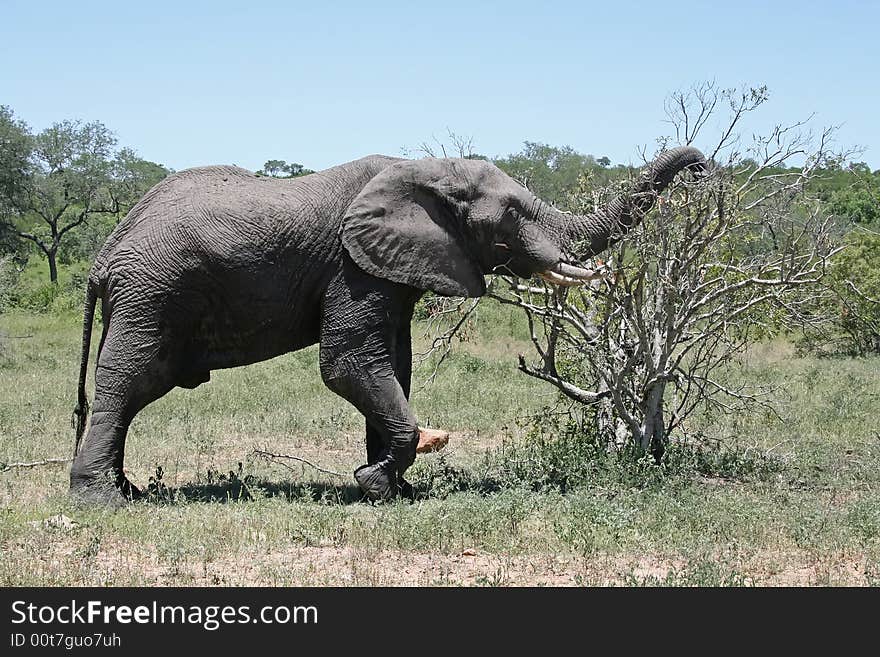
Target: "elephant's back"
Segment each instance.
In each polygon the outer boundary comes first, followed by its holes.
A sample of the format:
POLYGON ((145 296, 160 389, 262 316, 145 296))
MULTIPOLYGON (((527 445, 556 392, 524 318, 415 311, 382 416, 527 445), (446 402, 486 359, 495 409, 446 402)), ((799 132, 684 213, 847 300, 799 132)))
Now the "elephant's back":
POLYGON ((160 264, 197 254, 214 262, 234 266, 255 255, 265 259, 280 258, 316 250, 319 245, 329 246, 338 240, 338 231, 345 209, 370 178, 399 159, 373 155, 310 175, 291 179, 279 179, 256 175, 240 167, 221 165, 191 168, 170 175, 151 189, 131 210, 106 241, 95 262, 95 271, 104 272, 116 262, 158 260, 160 264))
MULTIPOLYGON (((246 354, 258 359, 288 350, 292 339, 311 340, 316 320, 310 316, 319 301, 323 254, 316 257, 317 248, 307 246, 310 240, 316 245, 322 238, 307 236, 296 216, 311 212, 301 203, 299 185, 284 185, 285 181, 267 179, 235 167, 216 166, 195 168, 174 174, 148 192, 123 220, 103 247, 92 270, 113 312, 147 313, 158 324, 188 335, 191 350, 214 369, 227 361, 242 364, 246 354)), ((324 241, 335 231, 327 224, 322 231, 324 241)), ((310 217, 312 223, 326 221, 310 217)))
POLYGON ((205 214, 203 206, 213 198, 216 205, 221 198, 224 205, 255 204, 259 177, 246 170, 232 166, 217 165, 193 168, 171 174, 148 191, 119 224, 106 241, 102 251, 111 252, 123 245, 130 245, 164 229, 186 229, 187 224, 198 224, 201 216, 205 214))
POLYGON ((136 204, 111 234, 98 254, 93 271, 98 280, 106 277, 108 271, 132 266, 151 267, 159 271, 225 264, 229 266, 243 265, 258 254, 268 256, 286 240, 296 242, 299 223, 297 217, 305 212, 301 190, 282 181, 257 176, 246 170, 231 166, 210 166, 190 169, 172 174, 154 187, 136 204))
POLYGON ((344 211, 366 182, 388 162, 380 159, 365 164, 353 163, 300 178, 282 180, 256 176, 238 167, 216 166, 191 169, 171 175, 147 193, 118 226, 99 253, 91 274, 113 312, 135 312, 142 318, 147 308, 156 323, 184 334, 209 369, 253 362, 316 341, 322 291, 342 257, 339 229, 344 211))

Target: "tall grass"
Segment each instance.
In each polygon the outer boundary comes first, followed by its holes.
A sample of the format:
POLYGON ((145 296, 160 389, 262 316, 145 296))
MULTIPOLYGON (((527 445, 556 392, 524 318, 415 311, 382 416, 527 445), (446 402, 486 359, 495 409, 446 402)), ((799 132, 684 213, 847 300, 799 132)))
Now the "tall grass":
MULTIPOLYGON (((413 394, 420 421, 455 431, 448 449, 440 454, 420 456, 408 475, 417 492, 417 501, 375 506, 360 502, 351 478, 325 475, 302 465, 290 470, 248 457, 254 444, 302 456, 332 470, 349 473, 364 460, 361 416, 321 385, 314 348, 244 368, 213 373, 211 382, 193 391, 176 390, 141 412, 132 425, 125 458, 130 478, 154 494, 116 513, 73 506, 66 497, 67 473, 63 465, 0 472, 0 584, 515 584, 745 585, 754 583, 877 584, 880 571, 880 440, 874 420, 880 410, 880 360, 799 358, 785 340, 756 345, 731 376, 780 386, 782 423, 772 416, 698 417, 657 465, 601 450, 582 423, 564 413, 553 390, 515 371, 516 354, 531 347, 519 316, 489 303, 479 313, 468 342, 458 343, 434 382, 413 394), (73 528, 46 526, 42 521, 61 512, 73 520, 73 528)), ((0 360, 0 463, 69 455, 72 444, 70 413, 74 404, 79 342, 78 315, 18 311, 0 316, 0 332, 33 338, 9 340, 0 360)), ((416 390, 431 370, 416 371, 416 390)))

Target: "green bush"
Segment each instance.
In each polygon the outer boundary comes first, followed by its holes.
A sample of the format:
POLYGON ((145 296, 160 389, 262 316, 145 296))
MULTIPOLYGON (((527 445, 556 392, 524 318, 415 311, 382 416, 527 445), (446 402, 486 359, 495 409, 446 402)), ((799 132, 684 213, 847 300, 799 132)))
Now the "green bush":
POLYGON ((827 179, 826 184, 835 188, 825 194, 827 206, 832 213, 852 223, 867 226, 880 224, 880 170, 872 173, 866 163, 854 163, 846 170, 841 171, 827 179))
POLYGON ((595 423, 591 421, 586 411, 583 417, 548 415, 538 420, 527 440, 519 445, 505 445, 492 455, 500 480, 509 485, 519 481, 537 490, 555 490, 563 493, 582 486, 600 486, 612 488, 640 488, 657 485, 668 485, 677 481, 684 484, 700 477, 706 477, 736 480, 768 480, 783 470, 783 464, 779 459, 759 451, 732 447, 698 438, 671 442, 658 465, 649 454, 637 453, 634 448, 610 449, 606 441, 595 433, 595 423))
POLYGON ((781 459, 759 450, 731 447, 701 438, 671 442, 658 466, 649 454, 636 454, 632 449, 610 450, 607 442, 593 433, 595 424, 574 413, 561 415, 548 410, 536 419, 527 437, 520 441, 505 441, 501 446, 486 453, 482 460, 468 468, 452 465, 442 453, 436 459, 418 459, 406 476, 420 497, 445 498, 455 492, 468 491, 486 494, 522 487, 537 492, 566 494, 579 489, 596 488, 611 490, 626 490, 660 486, 686 486, 697 480, 706 478, 743 481, 769 481, 783 472, 785 464, 781 459))
POLYGON ((841 302, 839 313, 839 324, 848 338, 852 351, 862 354, 880 352, 880 302, 876 301, 880 298, 880 234, 856 231, 849 234, 847 247, 835 259, 830 271, 830 283, 841 302))
POLYGON ((59 267, 59 281, 55 284, 49 282, 45 267, 45 261, 40 258, 31 258, 24 270, 12 276, 3 274, 4 268, 0 267, 0 311, 4 310, 19 309, 37 313, 59 313, 77 312, 82 309, 85 289, 90 263, 85 260, 59 267), (12 282, 4 286, 4 275, 12 282))
POLYGON ((0 313, 9 309, 12 305, 12 301, 14 297, 14 291, 17 285, 20 274, 10 256, 0 257, 0 313))
POLYGON ((835 352, 850 355, 866 355, 872 353, 880 353, 880 234, 858 230, 848 233, 845 248, 833 258, 824 281, 830 296, 816 308, 815 312, 829 322, 830 328, 822 331, 808 330, 798 344, 802 350, 812 352, 835 352))

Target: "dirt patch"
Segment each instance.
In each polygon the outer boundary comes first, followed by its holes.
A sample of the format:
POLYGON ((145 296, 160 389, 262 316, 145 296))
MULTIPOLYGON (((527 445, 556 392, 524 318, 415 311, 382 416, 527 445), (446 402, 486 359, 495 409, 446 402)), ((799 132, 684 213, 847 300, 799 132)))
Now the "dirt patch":
MULTIPOLYGON (((688 563, 680 557, 599 555, 584 558, 554 555, 532 555, 512 556, 481 553, 475 550, 466 550, 461 554, 440 554, 394 551, 373 551, 353 547, 316 546, 287 548, 257 555, 240 555, 205 561, 191 558, 171 565, 154 553, 128 554, 121 556, 119 551, 102 552, 97 556, 95 566, 106 573, 106 579, 113 581, 115 571, 124 577, 134 569, 146 580, 159 585, 224 585, 247 586, 273 585, 394 586, 611 586, 681 581, 676 575, 688 571, 688 563)), ((806 553, 770 553, 756 555, 739 563, 727 564, 742 574, 740 583, 769 586, 851 585, 865 584, 870 565, 852 554, 818 555, 806 553)))
POLYGON ((766 551, 751 554, 717 555, 717 559, 690 561, 682 556, 599 554, 587 556, 540 554, 514 555, 491 554, 472 547, 452 554, 370 549, 344 545, 272 545, 256 535, 246 551, 219 556, 191 549, 184 553, 116 537, 103 537, 99 542, 76 530, 42 529, 40 533, 52 534, 51 540, 41 542, 38 550, 33 535, 6 543, 3 579, 8 586, 21 581, 21 568, 27 563, 27 583, 47 585, 229 586, 624 586, 636 584, 715 585, 719 582, 693 575, 702 563, 719 563, 721 574, 736 573, 722 583, 769 586, 866 585, 877 581, 878 564, 869 563, 863 555, 848 552, 766 551))
POLYGON ((111 580, 120 575, 125 579, 131 574, 133 560, 139 562, 139 576, 157 585, 176 585, 183 584, 199 586, 224 585, 244 586, 277 585, 360 586, 461 586, 488 585, 511 586, 520 585, 569 586, 578 584, 570 564, 566 559, 546 558, 538 561, 528 558, 511 558, 494 555, 443 555, 389 551, 377 552, 351 547, 315 546, 311 547, 292 547, 257 555, 224 557, 204 562, 192 557, 171 563, 154 553, 137 550, 137 554, 122 555, 118 549, 103 550, 96 556, 95 566, 111 580))

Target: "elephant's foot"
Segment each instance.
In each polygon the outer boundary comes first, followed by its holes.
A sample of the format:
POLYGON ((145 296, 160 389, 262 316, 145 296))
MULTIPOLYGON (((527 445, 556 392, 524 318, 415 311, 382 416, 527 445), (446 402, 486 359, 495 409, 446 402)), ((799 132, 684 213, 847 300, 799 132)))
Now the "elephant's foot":
POLYGON ((449 432, 435 429, 430 429, 419 427, 419 439, 416 451, 418 453, 425 453, 439 451, 447 445, 450 436, 449 432))
POLYGON ((69 494, 73 500, 91 506, 100 506, 114 509, 121 508, 133 500, 140 498, 142 494, 138 488, 134 485, 123 475, 103 478, 97 477, 86 478, 72 475, 69 494))
POLYGON ((383 462, 371 465, 363 465, 355 470, 354 476, 360 488, 366 497, 373 501, 390 501, 399 495, 403 495, 408 497, 412 495, 412 487, 399 476, 394 468, 387 468, 383 462))
POLYGON ((416 497, 415 491, 411 484, 403 479, 402 477, 398 477, 398 486, 399 496, 404 499, 411 501, 415 501, 416 497))

